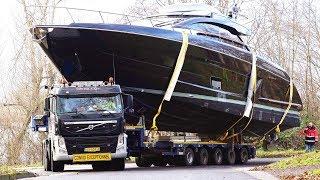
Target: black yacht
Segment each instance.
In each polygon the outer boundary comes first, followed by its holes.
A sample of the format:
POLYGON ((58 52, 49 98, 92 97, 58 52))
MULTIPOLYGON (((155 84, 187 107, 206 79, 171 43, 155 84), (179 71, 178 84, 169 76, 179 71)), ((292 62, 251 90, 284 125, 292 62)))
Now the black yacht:
MULTIPOLYGON (((122 86, 123 91, 133 95, 136 115, 144 115, 146 119, 146 126, 150 129, 152 118, 156 113, 171 78, 182 43, 182 31, 188 31, 188 47, 183 67, 170 102, 164 101, 161 113, 157 121, 158 129, 164 131, 193 132, 212 135, 218 135, 224 132, 243 116, 247 101, 248 89, 251 74, 253 58, 252 52, 241 37, 250 35, 250 31, 229 18, 211 9, 207 10, 192 6, 189 10, 172 10, 128 24, 82 23, 74 23, 67 25, 39 25, 31 29, 34 37, 61 73, 69 82, 78 81, 103 81, 112 76, 118 84, 122 86)), ((267 59, 257 56, 256 61, 257 67, 256 91, 252 99, 253 104, 250 117, 245 117, 234 126, 236 132, 243 131, 246 136, 261 136, 277 125, 284 114, 289 103, 291 106, 280 128, 283 130, 299 126, 302 103, 296 88, 293 87, 292 103, 289 102, 290 96, 289 90, 290 84, 290 78, 284 69, 267 59)), ((137 123, 134 118, 128 118, 126 123, 133 124, 137 123)))

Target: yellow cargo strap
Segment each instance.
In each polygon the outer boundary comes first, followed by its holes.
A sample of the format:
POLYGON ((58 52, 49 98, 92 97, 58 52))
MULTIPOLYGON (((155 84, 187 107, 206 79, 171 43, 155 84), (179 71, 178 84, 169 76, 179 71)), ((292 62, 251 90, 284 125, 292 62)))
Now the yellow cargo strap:
POLYGON ((162 107, 164 100, 169 101, 170 101, 172 95, 179 77, 181 71, 184 63, 185 57, 187 51, 188 45, 188 32, 186 31, 182 31, 182 38, 183 36, 182 45, 176 63, 174 71, 164 96, 159 106, 158 110, 156 114, 153 118, 151 130, 157 131, 158 129, 156 123, 157 117, 160 115, 162 107))
POLYGON ((252 119, 252 115, 251 113, 253 108, 253 104, 252 100, 254 100, 254 95, 256 91, 257 72, 256 67, 256 59, 257 61, 256 55, 253 51, 252 54, 252 64, 250 80, 248 87, 248 92, 246 101, 246 105, 242 117, 237 120, 234 124, 227 129, 225 135, 220 139, 223 140, 229 139, 238 135, 239 133, 234 134, 228 137, 228 131, 234 127, 237 124, 245 117, 250 117, 248 122, 241 132, 246 129, 249 125, 252 119))
POLYGON ((243 116, 245 117, 249 117, 251 113, 253 106, 253 104, 252 99, 256 91, 257 72, 256 67, 256 59, 257 61, 256 55, 253 51, 252 53, 252 66, 250 80, 248 90, 247 98, 247 102, 245 108, 245 110, 243 116))
POLYGON ((280 121, 276 127, 276 129, 275 129, 278 134, 280 131, 280 126, 283 122, 286 116, 290 109, 292 104, 293 94, 293 82, 291 78, 290 79, 290 85, 289 89, 290 87, 289 94, 289 100, 288 105, 280 121))
POLYGON ((293 94, 293 82, 291 78, 290 79, 289 94, 289 98, 288 105, 282 117, 277 125, 269 130, 269 131, 266 132, 260 140, 261 141, 263 141, 264 140, 266 135, 267 135, 273 130, 277 131, 276 132, 276 133, 280 133, 280 126, 283 122, 286 116, 290 109, 292 104, 293 94))

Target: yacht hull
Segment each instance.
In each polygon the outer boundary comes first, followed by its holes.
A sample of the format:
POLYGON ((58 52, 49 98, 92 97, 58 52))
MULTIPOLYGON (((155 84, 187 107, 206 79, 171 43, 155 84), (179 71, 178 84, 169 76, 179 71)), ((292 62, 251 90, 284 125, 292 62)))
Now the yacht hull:
MULTIPOLYGON (((134 95, 135 115, 145 115, 147 128, 151 128, 151 121, 157 110, 171 77, 181 47, 182 37, 180 32, 155 28, 123 25, 93 24, 72 24, 68 26, 39 26, 34 28, 35 38, 41 39, 40 45, 64 77, 69 81, 105 81, 110 76, 114 77, 116 83, 122 86, 123 91, 134 95), (45 37, 41 38, 40 29, 47 31, 48 28, 53 28, 52 32, 47 32, 45 37)), ((247 49, 237 48, 208 37, 189 34, 189 44, 184 65, 170 102, 165 101, 157 123, 159 130, 181 132, 194 132, 203 134, 220 135, 224 132, 242 116, 245 109, 247 88, 251 70, 252 55, 247 49)), ((257 91, 254 98, 253 116, 251 121, 247 118, 243 118, 235 127, 235 131, 240 131, 250 122, 244 133, 250 136, 261 136, 278 124, 288 105, 287 102, 289 98, 287 92, 289 85, 289 76, 285 72, 266 61, 258 58, 257 63, 258 78, 257 83, 257 91)), ((293 101, 294 103, 281 126, 282 130, 300 126, 300 118, 301 100, 295 87, 294 89, 293 101)), ((127 118, 127 123, 136 124, 136 118, 127 118)))

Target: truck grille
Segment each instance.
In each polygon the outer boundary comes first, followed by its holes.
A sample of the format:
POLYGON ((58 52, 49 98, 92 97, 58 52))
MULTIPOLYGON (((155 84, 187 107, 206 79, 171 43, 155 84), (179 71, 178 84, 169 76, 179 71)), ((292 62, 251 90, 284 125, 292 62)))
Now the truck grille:
POLYGON ((103 119, 85 119, 87 120, 75 121, 64 121, 60 123, 60 134, 63 136, 81 136, 104 136, 120 134, 122 130, 122 121, 119 119, 113 119, 109 120, 103 119), (98 124, 100 123, 89 123, 92 122, 100 122, 101 120, 102 124, 105 121, 115 121, 115 123, 108 123, 100 125, 98 124), (74 124, 66 124, 68 123, 76 123, 74 124), (88 122, 83 124, 81 122, 88 122), (94 128, 89 128, 89 126, 91 126, 94 128))
POLYGON ((65 142, 68 154, 69 155, 80 153, 85 153, 84 150, 85 148, 90 147, 100 147, 100 152, 109 152, 114 153, 116 150, 118 140, 118 136, 97 136, 95 137, 65 137, 65 142))

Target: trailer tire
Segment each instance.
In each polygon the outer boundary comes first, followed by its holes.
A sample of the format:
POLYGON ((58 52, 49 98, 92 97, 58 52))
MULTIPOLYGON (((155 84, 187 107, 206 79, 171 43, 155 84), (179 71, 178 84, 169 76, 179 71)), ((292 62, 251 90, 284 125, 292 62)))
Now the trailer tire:
POLYGON ((236 159, 236 155, 235 151, 231 149, 227 149, 225 153, 225 164, 231 165, 235 164, 236 159))
POLYGON ((152 164, 151 160, 147 158, 140 156, 141 157, 137 157, 135 158, 135 162, 138 167, 150 167, 152 164))
POLYGON ((192 148, 186 148, 183 156, 181 157, 183 157, 182 161, 183 159, 182 163, 183 161, 183 165, 188 166, 192 166, 194 164, 195 160, 195 154, 192 148))
POLYGON ((111 170, 118 171, 123 171, 125 168, 125 158, 116 158, 118 159, 113 159, 111 162, 111 170))
POLYGON ((219 148, 214 148, 211 154, 211 163, 217 165, 221 165, 223 162, 223 158, 224 158, 222 150, 219 148))
POLYGON ((197 162, 197 164, 202 165, 207 165, 209 160, 209 154, 206 148, 201 148, 197 154, 196 158, 197 162))
POLYGON ((236 163, 239 164, 243 164, 247 163, 247 162, 249 158, 249 156, 247 148, 243 147, 238 151, 236 158, 236 163))

